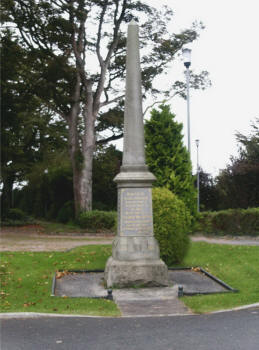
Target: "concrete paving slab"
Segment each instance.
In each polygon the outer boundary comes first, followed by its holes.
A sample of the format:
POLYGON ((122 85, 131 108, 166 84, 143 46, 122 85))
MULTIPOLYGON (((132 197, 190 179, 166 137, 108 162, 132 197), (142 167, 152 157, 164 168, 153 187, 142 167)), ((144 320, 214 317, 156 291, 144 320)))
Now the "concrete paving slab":
POLYGON ((160 287, 146 288, 139 288, 115 289, 113 290, 113 294, 114 300, 117 302, 134 301, 154 301, 167 300, 178 299, 178 287, 179 286, 175 285, 170 287, 166 287, 158 288, 160 287))
MULTIPOLYGON (((192 314, 189 310, 178 297, 178 286, 182 284, 184 293, 189 294, 210 293, 223 292, 228 290, 197 269, 193 270, 169 270, 169 278, 170 284, 168 287, 138 288, 133 288, 113 289, 113 297, 123 316, 144 316, 165 315, 192 314)), ((73 272, 62 276, 62 278, 56 279, 54 295, 57 296, 80 297, 107 297, 107 290, 104 285, 104 272, 73 272)))
POLYGON ((193 313, 185 306, 181 300, 174 298, 176 299, 156 300, 121 301, 116 302, 116 303, 120 310, 123 316, 133 316, 137 317, 146 316, 158 316, 181 315, 187 315, 193 313))
POLYGON ((58 296, 77 297, 107 297, 107 291, 104 286, 104 273, 96 273, 73 273, 64 275, 62 278, 56 280, 54 295, 58 296))
POLYGON ((202 294, 211 293, 215 293, 227 291, 225 287, 210 278, 202 272, 198 270, 193 270, 169 270, 169 281, 174 284, 181 285, 183 288, 184 295, 202 294))

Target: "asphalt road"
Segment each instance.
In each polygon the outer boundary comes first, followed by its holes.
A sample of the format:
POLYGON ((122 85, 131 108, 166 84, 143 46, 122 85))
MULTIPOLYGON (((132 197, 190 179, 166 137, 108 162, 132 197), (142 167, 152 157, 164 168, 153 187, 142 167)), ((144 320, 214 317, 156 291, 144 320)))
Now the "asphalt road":
POLYGON ((129 350, 245 350, 259 350, 259 308, 206 315, 185 316, 142 318, 94 318, 64 317, 56 318, 50 317, 19 319, 8 319, 2 320, 2 337, 1 350, 129 350))

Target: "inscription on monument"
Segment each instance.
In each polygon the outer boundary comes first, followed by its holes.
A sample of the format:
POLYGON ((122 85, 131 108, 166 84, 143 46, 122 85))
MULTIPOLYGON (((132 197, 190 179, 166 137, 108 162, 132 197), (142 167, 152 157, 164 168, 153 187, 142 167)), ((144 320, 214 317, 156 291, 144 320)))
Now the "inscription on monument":
POLYGON ((120 226, 120 235, 131 235, 138 236, 149 235, 147 236, 153 235, 152 207, 152 193, 150 188, 129 188, 127 189, 121 189, 119 194, 120 226))

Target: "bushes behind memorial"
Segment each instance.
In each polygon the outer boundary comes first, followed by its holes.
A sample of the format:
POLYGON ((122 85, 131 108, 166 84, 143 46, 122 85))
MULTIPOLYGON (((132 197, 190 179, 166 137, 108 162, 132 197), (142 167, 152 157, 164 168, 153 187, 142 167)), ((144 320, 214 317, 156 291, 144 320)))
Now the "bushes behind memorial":
POLYGON ((20 209, 18 208, 11 208, 6 212, 4 216, 1 217, 0 225, 3 226, 22 226, 32 224, 36 223, 34 219, 30 217, 20 209))
POLYGON ((244 235, 259 236, 259 208, 249 208, 247 209, 231 209, 214 212, 203 212, 199 214, 198 220, 194 228, 194 232, 198 232, 211 234, 216 235, 244 235))
POLYGON ((167 189, 165 188, 153 188, 153 210, 154 232, 155 236, 158 241, 160 248, 160 257, 169 267, 176 263, 180 263, 183 259, 188 249, 190 241, 188 234, 191 228, 191 216, 183 201, 167 189))
POLYGON ((81 228, 86 229, 93 232, 97 232, 101 230, 103 230, 114 231, 116 223, 117 213, 113 211, 107 212, 109 211, 104 211, 92 210, 94 211, 90 211, 81 213, 78 219, 79 224, 81 228))

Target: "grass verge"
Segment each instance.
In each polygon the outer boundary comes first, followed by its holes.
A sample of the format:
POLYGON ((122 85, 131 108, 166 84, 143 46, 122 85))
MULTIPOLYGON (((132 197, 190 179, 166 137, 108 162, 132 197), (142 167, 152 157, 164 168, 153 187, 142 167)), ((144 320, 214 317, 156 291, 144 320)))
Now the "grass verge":
MULTIPOLYGON (((77 298, 58 298, 50 296, 53 275, 56 270, 91 269, 104 269, 106 260, 111 254, 111 246, 88 246, 76 248, 68 252, 2 252, 0 270, 2 282, 1 287, 1 312, 40 312, 116 316, 121 315, 114 302, 101 299, 77 298)), ((197 242, 192 244, 187 256, 184 261, 184 266, 198 266, 202 267, 234 288, 239 290, 239 293, 231 293, 185 297, 181 298, 185 304, 197 313, 202 313, 245 305, 259 302, 259 246, 235 246, 212 244, 197 242)))
POLYGON ((55 313, 82 314, 106 316, 119 316, 120 313, 115 303, 111 301, 102 299, 78 298, 70 298, 66 297, 62 298, 55 297, 51 297, 51 291, 53 274, 57 270, 84 269, 104 269, 105 263, 107 259, 111 254, 111 246, 88 246, 76 248, 68 252, 3 252, 1 255, 1 263, 0 267, 1 279, 1 312, 40 312, 55 313))
POLYGON ((229 293, 208 295, 186 296, 182 298, 185 304, 197 313, 203 313, 223 309, 227 309, 259 302, 259 246, 236 246, 213 244, 202 242, 193 243, 184 261, 184 266, 200 266, 232 287, 240 291, 237 293, 229 293))

